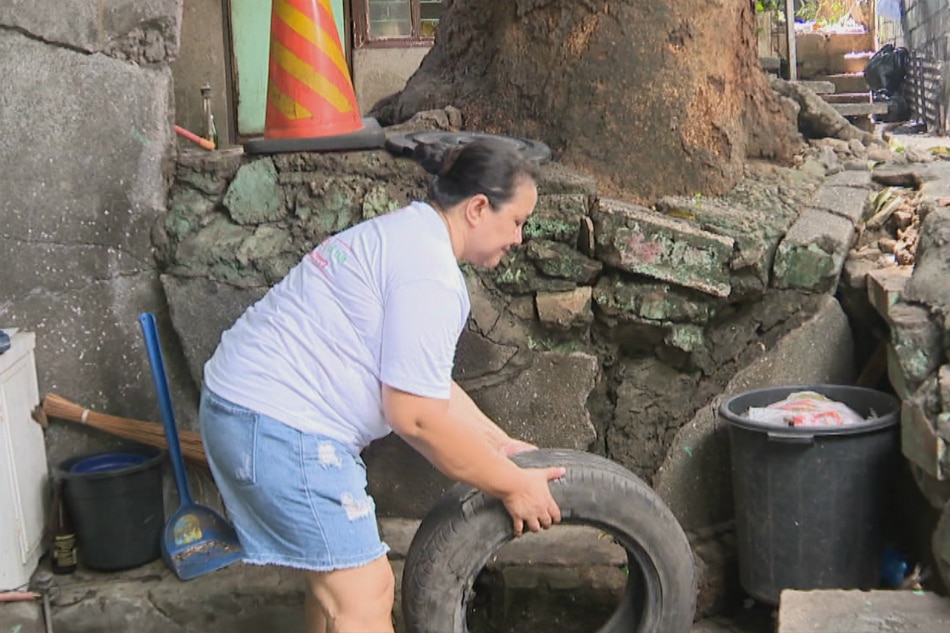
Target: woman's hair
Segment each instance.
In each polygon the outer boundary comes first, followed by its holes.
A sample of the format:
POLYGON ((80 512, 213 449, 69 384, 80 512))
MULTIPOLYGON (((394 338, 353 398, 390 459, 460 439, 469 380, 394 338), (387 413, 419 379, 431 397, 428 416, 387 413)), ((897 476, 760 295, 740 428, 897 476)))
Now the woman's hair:
POLYGON ((414 149, 414 156, 428 172, 436 175, 429 187, 429 199, 444 210, 474 195, 481 194, 486 196, 492 208, 496 209, 511 199, 517 186, 525 179, 535 182, 539 174, 536 165, 522 156, 513 146, 497 139, 479 139, 446 149, 433 145, 419 144, 414 149))

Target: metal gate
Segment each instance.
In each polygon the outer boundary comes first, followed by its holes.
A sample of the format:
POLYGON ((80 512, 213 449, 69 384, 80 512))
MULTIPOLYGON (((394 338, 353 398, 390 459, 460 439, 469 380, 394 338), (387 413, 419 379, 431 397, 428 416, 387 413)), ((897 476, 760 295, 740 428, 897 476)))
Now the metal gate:
POLYGON ((942 135, 947 133, 946 124, 947 105, 943 101, 941 92, 942 78, 942 63, 915 51, 911 51, 909 66, 902 89, 916 121, 925 125, 927 132, 942 135))

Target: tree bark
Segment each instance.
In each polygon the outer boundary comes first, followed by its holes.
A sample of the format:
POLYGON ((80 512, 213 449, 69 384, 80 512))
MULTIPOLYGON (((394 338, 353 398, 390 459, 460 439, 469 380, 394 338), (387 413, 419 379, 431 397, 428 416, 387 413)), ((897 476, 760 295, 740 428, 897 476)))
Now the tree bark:
POLYGON ((667 194, 721 194, 741 178, 743 161, 752 156, 788 161, 801 143, 788 102, 771 91, 757 59, 753 0, 456 0, 446 5, 434 45, 403 91, 376 104, 372 113, 384 123, 403 122, 416 112, 453 105, 462 110, 467 128, 541 140, 549 144, 563 163, 596 176, 602 192, 647 202, 667 194))

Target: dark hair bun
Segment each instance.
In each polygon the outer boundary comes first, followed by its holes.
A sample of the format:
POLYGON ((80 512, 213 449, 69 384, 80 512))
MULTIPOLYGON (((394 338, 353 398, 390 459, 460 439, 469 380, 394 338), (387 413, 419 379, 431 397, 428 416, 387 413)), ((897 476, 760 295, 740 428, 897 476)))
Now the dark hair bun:
POLYGON ((425 171, 434 175, 439 175, 442 171, 442 165, 445 154, 445 147, 438 144, 432 144, 418 143, 412 150, 413 158, 418 161, 425 171))

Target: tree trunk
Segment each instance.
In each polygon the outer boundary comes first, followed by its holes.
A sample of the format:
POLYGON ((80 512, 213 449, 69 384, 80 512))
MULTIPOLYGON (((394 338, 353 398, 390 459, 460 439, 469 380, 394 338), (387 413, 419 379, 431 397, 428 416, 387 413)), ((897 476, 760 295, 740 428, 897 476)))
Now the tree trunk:
POLYGON ((602 192, 648 202, 666 194, 721 194, 741 177, 743 160, 752 156, 788 161, 800 143, 789 103, 771 91, 757 61, 753 0, 449 0, 433 47, 403 91, 376 104, 373 114, 386 123, 402 122, 418 111, 454 105, 464 113, 466 128, 542 140, 549 144, 563 163, 596 176, 602 192))

